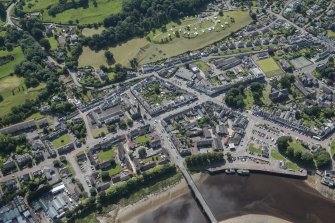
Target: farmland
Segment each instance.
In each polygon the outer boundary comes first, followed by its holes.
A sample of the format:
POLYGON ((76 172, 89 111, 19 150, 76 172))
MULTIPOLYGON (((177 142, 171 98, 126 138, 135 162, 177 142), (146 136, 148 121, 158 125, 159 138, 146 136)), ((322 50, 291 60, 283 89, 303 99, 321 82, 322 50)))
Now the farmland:
MULTIPOLYGON (((188 51, 200 49, 208 45, 218 41, 226 37, 233 31, 237 31, 250 23, 251 19, 247 12, 243 11, 234 11, 225 13, 226 17, 234 18, 235 22, 232 23, 223 30, 213 30, 197 36, 193 38, 186 38, 182 37, 178 38, 174 38, 170 41, 163 43, 157 43, 153 41, 149 41, 145 38, 136 38, 114 47, 108 49, 112 52, 117 63, 121 63, 122 65, 129 66, 129 60, 133 58, 137 58, 140 64, 144 64, 154 62, 162 59, 172 57, 184 53, 188 51)), ((83 52, 79 59, 79 66, 84 66, 91 65, 98 68, 101 65, 106 65, 106 61, 103 51, 95 52, 84 46, 83 52)))
POLYGON ((53 17, 48 14, 48 8, 53 5, 57 4, 60 1, 56 0, 27 0, 25 6, 23 7, 23 11, 28 13, 33 12, 42 12, 41 16, 42 20, 47 21, 66 24, 70 21, 76 23, 77 19, 80 24, 91 24, 95 23, 102 22, 104 18, 105 18, 111 14, 120 12, 122 4, 122 0, 96 0, 97 5, 96 8, 93 4, 93 1, 89 1, 89 7, 87 8, 80 7, 75 9, 76 8, 69 9, 62 12, 53 17))
POLYGON ((5 77, 14 72, 15 65, 20 63, 20 62, 24 60, 24 56, 22 51, 20 47, 17 47, 12 50, 14 51, 0 51, 0 57, 11 55, 14 57, 14 60, 0 66, 1 73, 0 74, 0 78, 5 77))
POLYGON ((0 93, 3 97, 4 99, 0 104, 0 116, 3 116, 9 113, 13 107, 23 104, 26 100, 31 99, 36 99, 42 89, 45 88, 45 84, 41 84, 37 87, 35 88, 31 88, 27 89, 24 83, 24 78, 20 78, 16 76, 10 76, 0 79, 0 93))

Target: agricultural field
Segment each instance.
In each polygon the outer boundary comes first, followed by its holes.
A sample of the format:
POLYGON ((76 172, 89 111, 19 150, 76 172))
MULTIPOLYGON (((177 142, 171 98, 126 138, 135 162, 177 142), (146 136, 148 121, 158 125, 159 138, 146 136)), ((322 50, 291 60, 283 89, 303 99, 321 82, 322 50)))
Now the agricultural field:
POLYGON ((275 76, 280 75, 284 73, 280 68, 273 58, 270 57, 270 58, 259 60, 257 62, 258 65, 268 78, 275 76))
POLYGON ((47 21, 59 23, 68 24, 70 20, 76 23, 77 19, 80 24, 90 24, 102 22, 104 18, 105 18, 111 14, 120 12, 123 0, 96 0, 97 4, 97 8, 93 5, 93 1, 89 1, 89 7, 87 8, 82 7, 74 9, 69 9, 63 12, 58 14, 54 17, 53 17, 48 14, 48 9, 51 5, 58 4, 59 0, 26 0, 26 3, 23 9, 23 11, 28 13, 33 12, 43 12, 41 16, 42 20, 47 21))
POLYGON ((105 28, 104 27, 100 27, 96 29, 94 28, 85 28, 82 30, 82 34, 87 37, 93 36, 93 35, 97 34, 101 34, 104 29, 105 31, 105 28))
POLYGON ((0 74, 0 78, 6 77, 7 76, 12 73, 14 73, 15 65, 18 64, 24 60, 24 55, 21 49, 21 47, 15 47, 12 52, 6 51, 0 51, 0 57, 2 57, 10 55, 14 56, 14 60, 0 66, 1 73, 0 74))
MULTIPOLYGON (((130 66, 129 60, 133 58, 137 58, 140 64, 145 64, 154 62, 163 59, 171 57, 190 51, 200 49, 224 38, 229 35, 232 31, 236 31, 248 25, 252 20, 247 11, 231 11, 224 14, 228 18, 234 18, 235 23, 232 23, 223 30, 213 30, 197 36, 194 38, 186 38, 182 37, 173 39, 165 43, 157 43, 148 41, 146 38, 136 38, 112 48, 108 48, 113 54, 116 62, 126 66, 130 66)), ((95 52, 84 46, 83 52, 79 59, 79 66, 86 66, 90 65, 97 68, 101 65, 107 65, 104 55, 104 51, 95 52)))
POLYGON ((52 144, 55 149, 57 149, 61 147, 70 143, 71 143, 71 139, 69 134, 65 134, 52 141, 52 144))
POLYGON ((15 76, 11 76, 5 77, 0 79, 0 95, 4 96, 3 97, 3 101, 0 104, 0 117, 5 115, 11 112, 11 109, 16 106, 19 105, 23 104, 26 100, 30 99, 32 100, 37 98, 40 93, 41 90, 45 88, 45 84, 41 84, 35 88, 29 88, 28 90, 24 83, 24 78, 20 78, 14 75, 15 76))

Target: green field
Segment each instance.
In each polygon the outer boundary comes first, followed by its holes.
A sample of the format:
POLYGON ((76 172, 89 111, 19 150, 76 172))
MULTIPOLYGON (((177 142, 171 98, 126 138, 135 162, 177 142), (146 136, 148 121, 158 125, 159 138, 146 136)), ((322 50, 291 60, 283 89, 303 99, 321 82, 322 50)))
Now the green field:
POLYGON ((3 97, 4 99, 0 104, 0 117, 5 115, 11 112, 12 107, 23 104, 27 99, 32 99, 30 100, 36 99, 42 89, 45 88, 46 84, 41 84, 35 88, 31 88, 27 89, 24 83, 24 78, 20 78, 16 76, 7 76, 9 77, 1 78, 0 81, 0 93, 3 97))
POLYGON ((51 50, 56 50, 58 46, 58 41, 53 37, 55 36, 52 36, 47 38, 48 39, 51 46, 51 50))
POLYGON ((110 148, 112 149, 102 151, 97 154, 98 159, 100 163, 102 163, 106 161, 111 160, 115 157, 116 153, 116 149, 114 148, 110 148))
POLYGON ((0 51, 0 57, 6 56, 9 55, 13 55, 15 59, 12 61, 1 66, 0 67, 0 78, 5 77, 12 73, 14 73, 15 66, 24 60, 24 55, 20 47, 15 47, 12 52, 4 51, 0 51))
POLYGON ((98 138, 102 136, 102 134, 107 134, 108 132, 107 128, 105 127, 103 128, 94 129, 90 130, 92 131, 92 134, 94 138, 98 138))
POLYGON ((247 109, 251 109, 254 103, 254 100, 252 92, 250 89, 248 89, 244 91, 244 93, 246 97, 244 101, 245 103, 245 108, 247 109))
MULTIPOLYGON (((145 64, 157 61, 162 59, 171 57, 190 51, 200 49, 224 38, 233 31, 236 31, 248 25, 252 21, 247 11, 233 11, 224 13, 228 16, 235 18, 235 23, 230 24, 225 30, 209 32, 203 35, 200 35, 195 38, 176 38, 166 43, 162 44, 150 42, 144 38, 136 38, 114 47, 108 49, 113 53, 116 63, 121 63, 122 65, 129 66, 129 60, 136 57, 141 64, 145 64)), ((90 65, 97 68, 101 65, 107 65, 104 55, 104 51, 95 52, 84 46, 83 52, 79 59, 79 67, 90 65)))
POLYGON ((269 57, 271 58, 264 59, 262 60, 258 60, 257 63, 258 65, 268 78, 282 74, 283 74, 283 72, 273 58, 269 57))
POLYGON ((57 149, 67 144, 71 143, 71 139, 69 134, 65 134, 56 139, 52 141, 52 144, 55 149, 57 149))
POLYGON ((333 141, 331 145, 331 155, 334 156, 335 156, 335 141, 333 141))
POLYGON ((255 147, 253 144, 250 144, 249 147, 249 151, 253 153, 258 153, 258 154, 262 153, 262 149, 260 148, 255 147))
POLYGON ((193 63, 203 72, 208 72, 212 70, 210 66, 206 63, 205 62, 200 60, 201 61, 197 61, 193 63))
POLYGON ((82 30, 82 34, 87 37, 92 36, 95 34, 101 34, 104 29, 105 31, 105 28, 103 27, 99 27, 98 29, 92 28, 85 28, 82 30))
POLYGON ((108 17, 111 14, 120 12, 123 0, 96 0, 98 6, 94 8, 93 1, 89 1, 89 7, 85 8, 81 7, 76 9, 69 9, 63 12, 58 14, 54 17, 48 15, 48 7, 59 2, 58 0, 36 0, 28 0, 25 5, 23 9, 24 12, 39 12, 43 10, 42 16, 42 20, 47 21, 59 23, 63 23, 67 24, 71 19, 75 24, 77 19, 80 24, 89 24, 102 22, 104 18, 108 17))
POLYGON ((147 135, 143 135, 141 136, 140 136, 136 138, 135 138, 134 142, 139 144, 142 143, 146 143, 150 141, 149 136, 147 135))
POLYGON ((272 157, 277 160, 286 160, 286 158, 279 153, 279 152, 275 150, 271 150, 271 157, 272 157))
POLYGON ((330 30, 327 31, 327 36, 330 38, 335 38, 335 32, 330 30))

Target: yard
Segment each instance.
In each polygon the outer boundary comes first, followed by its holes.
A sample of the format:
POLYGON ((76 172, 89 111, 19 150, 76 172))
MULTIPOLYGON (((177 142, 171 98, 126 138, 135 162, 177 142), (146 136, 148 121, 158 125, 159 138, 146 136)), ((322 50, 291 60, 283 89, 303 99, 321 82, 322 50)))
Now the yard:
POLYGON ((69 134, 65 134, 52 141, 52 144, 55 149, 57 149, 67 144, 71 143, 71 139, 69 134))
POLYGON ((194 64, 203 72, 207 72, 211 71, 211 67, 206 63, 205 62, 200 60, 201 61, 196 61, 194 64))
POLYGON ((5 64, 0 66, 0 70, 1 70, 0 74, 0 78, 5 77, 14 72, 15 65, 19 64, 20 62, 24 60, 24 55, 20 47, 15 47, 12 52, 11 50, 10 52, 5 50, 0 51, 0 57, 4 57, 5 56, 10 55, 14 56, 14 60, 11 61, 5 64))
MULTIPOLYGON (((229 35, 232 31, 236 31, 246 26, 252 21, 247 11, 232 11, 230 12, 225 12, 226 16, 232 17, 235 19, 235 23, 230 24, 225 30, 209 32, 203 35, 199 35, 198 37, 189 39, 187 38, 177 38, 164 44, 158 43, 150 42, 144 38, 136 38, 115 47, 109 49, 113 54, 116 62, 126 66, 130 66, 129 60, 133 58, 137 58, 140 64, 146 64, 181 54, 190 51, 202 48, 220 40, 229 35)), ((86 47, 85 46, 79 60, 79 66, 84 66, 91 65, 98 68, 101 65, 107 65, 104 55, 104 51, 95 52, 86 47)))
POLYGON ((116 149, 114 148, 113 148, 106 150, 102 151, 97 154, 99 162, 101 163, 106 161, 114 159, 114 158, 116 154, 116 149))
POLYGON ((280 75, 284 73, 280 68, 274 59, 270 57, 270 58, 259 60, 257 62, 258 65, 268 78, 275 76, 280 75))
POLYGON ((15 76, 10 76, 0 79, 0 93, 3 97, 3 101, 1 102, 0 103, 0 117, 5 115, 11 112, 11 109, 16 106, 19 105, 23 104, 26 100, 31 99, 31 100, 36 99, 38 95, 39 95, 41 90, 45 88, 45 84, 41 84, 35 88, 31 88, 27 89, 24 83, 24 78, 20 78, 14 75, 15 76))
POLYGON ((24 12, 35 12, 42 11, 42 20, 47 21, 59 23, 68 24, 70 20, 75 23, 77 19, 80 24, 90 24, 102 22, 104 18, 108 17, 110 14, 114 14, 120 12, 123 0, 96 0, 97 5, 98 6, 94 8, 93 1, 89 1, 89 7, 85 8, 81 7, 69 9, 62 12, 53 17, 48 14, 48 9, 51 5, 58 4, 59 0, 28 0, 25 5, 23 9, 24 12))
POLYGON ((52 36, 47 38, 48 39, 51 46, 51 49, 49 50, 56 50, 58 46, 58 41, 54 38, 56 37, 52 36))
POLYGON ((143 143, 142 144, 148 143, 146 142, 150 142, 148 141, 150 140, 148 135, 146 134, 141 136, 140 136, 136 138, 135 138, 134 142, 139 144, 143 143))
POLYGON ((102 136, 107 134, 108 133, 108 129, 105 127, 103 128, 99 128, 90 130, 92 131, 92 134, 95 139, 96 138, 102 137, 102 136))
POLYGON ((142 94, 147 102, 151 105, 160 104, 173 100, 178 96, 176 93, 170 91, 164 90, 166 89, 161 89, 162 86, 160 84, 156 83, 154 84, 150 84, 147 88, 143 90, 142 94))

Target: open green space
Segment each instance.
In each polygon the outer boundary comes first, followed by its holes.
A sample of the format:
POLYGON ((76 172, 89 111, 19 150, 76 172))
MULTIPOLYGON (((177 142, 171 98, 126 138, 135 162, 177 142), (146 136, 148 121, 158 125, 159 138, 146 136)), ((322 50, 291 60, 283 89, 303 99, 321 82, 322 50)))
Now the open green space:
POLYGON ((201 61, 197 61, 193 63, 200 69, 200 70, 204 72, 208 72, 211 71, 211 67, 206 63, 205 62, 200 60, 201 61))
POLYGON ((246 89, 244 93, 246 97, 244 101, 245 101, 245 108, 247 109, 251 109, 254 103, 254 100, 253 95, 250 89, 246 89))
MULTIPOLYGON (((230 24, 226 29, 219 31, 215 31, 209 32, 203 35, 200 35, 195 38, 176 38, 171 41, 162 44, 158 43, 150 42, 145 38, 136 38, 112 48, 108 48, 113 54, 116 62, 126 66, 130 66, 129 59, 136 58, 140 64, 145 64, 154 62, 163 59, 171 57, 190 51, 200 49, 224 38, 231 34, 231 33, 240 29, 251 23, 252 20, 247 11, 231 11, 229 12, 225 12, 225 16, 232 18, 234 18, 235 22, 230 24)), ((97 68, 101 65, 107 65, 104 55, 104 51, 95 52, 84 46, 83 52, 79 59, 79 66, 84 66, 91 65, 97 68)))
POLYGON ((29 88, 28 90, 24 83, 24 78, 20 78, 14 75, 15 76, 11 76, 5 77, 0 79, 0 95, 2 95, 3 99, 3 100, 0 104, 0 117, 5 115, 11 112, 11 109, 16 106, 19 105, 23 104, 27 99, 33 100, 37 98, 41 91, 45 88, 46 84, 41 84, 35 88, 29 88))
POLYGON ((270 58, 259 60, 257 62, 258 65, 268 78, 275 76, 282 74, 283 74, 283 72, 273 58, 270 57, 270 58))
POLYGON ((297 141, 293 141, 289 143, 289 146, 294 149, 295 153, 296 151, 300 151, 304 152, 305 150, 305 149, 301 144, 301 143, 297 141))
POLYGON ((82 218, 77 218, 79 219, 75 220, 75 223, 100 223, 100 222, 97 218, 97 214, 95 213, 91 213, 93 214, 90 214, 82 218))
POLYGON ((335 38, 335 32, 330 30, 327 31, 327 36, 330 38, 335 38))
POLYGON ((102 136, 107 134, 108 133, 108 129, 105 127, 103 128, 93 129, 91 130, 92 132, 93 137, 96 138, 102 137, 102 136))
POLYGON ((153 155, 155 156, 148 157, 142 160, 144 163, 155 161, 160 161, 161 160, 161 156, 159 155, 153 155))
POLYGON ((35 113, 25 119, 26 121, 31 120, 39 120, 46 117, 44 116, 46 115, 44 115, 39 112, 38 112, 36 113, 35 113))
POLYGON ((140 136, 134 139, 134 142, 140 144, 140 143, 144 143, 144 144, 148 142, 150 141, 148 140, 150 140, 148 135, 146 134, 141 136, 140 136))
POLYGON ((85 28, 82 30, 82 34, 87 37, 93 36, 93 35, 97 34, 101 34, 104 29, 105 31, 105 28, 104 27, 100 27, 96 29, 94 28, 85 28))
POLYGON ((63 135, 52 141, 52 144, 55 149, 57 149, 61 147, 70 143, 71 143, 71 139, 69 134, 63 134, 63 135))
POLYGON ((2 57, 10 55, 14 56, 14 60, 11 61, 5 64, 0 66, 0 78, 5 77, 12 73, 14 73, 15 66, 24 60, 24 55, 21 49, 21 47, 15 47, 12 52, 2 50, 1 52, 0 50, 0 57, 2 57))
POLYGON ((286 158, 280 154, 277 150, 271 150, 271 157, 272 157, 277 160, 286 160, 286 158))
POLYGON ((289 161, 288 161, 284 164, 286 164, 287 169, 298 170, 301 168, 296 164, 289 161))
POLYGON ((116 149, 114 148, 110 148, 112 149, 105 150, 98 153, 97 156, 100 163, 102 163, 106 161, 114 159, 114 158, 116 154, 116 149))
POLYGON ((58 46, 58 41, 54 38, 56 37, 52 36, 47 38, 49 41, 51 48, 51 50, 56 50, 58 46))
POLYGON ((258 153, 259 155, 262 151, 262 149, 260 148, 255 147, 253 144, 250 144, 249 147, 249 151, 253 153, 258 153))
POLYGON ((335 156, 335 142, 334 140, 331 144, 331 155, 334 156, 335 156))
POLYGON ((110 178, 111 177, 118 174, 119 172, 120 174, 121 169, 121 165, 119 164, 114 165, 116 166, 111 167, 107 170, 109 174, 110 178))
POLYGON ((62 12, 53 17, 48 14, 48 8, 52 5, 58 4, 60 2, 57 0, 27 0, 25 5, 23 9, 24 12, 43 12, 41 15, 42 20, 47 21, 68 24, 71 20, 74 24, 78 20, 80 24, 90 24, 102 22, 104 18, 108 17, 110 14, 114 14, 120 12, 123 0, 96 0, 97 6, 95 8, 93 1, 89 1, 89 8, 84 8, 82 7, 69 9, 62 12))

